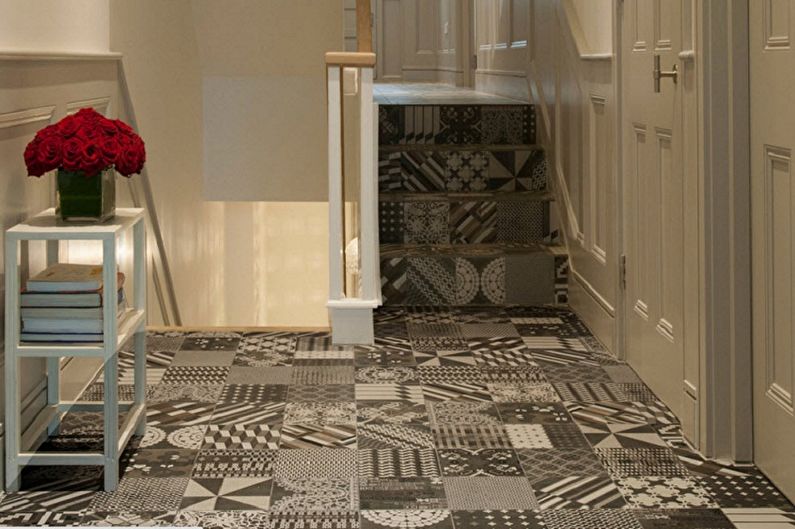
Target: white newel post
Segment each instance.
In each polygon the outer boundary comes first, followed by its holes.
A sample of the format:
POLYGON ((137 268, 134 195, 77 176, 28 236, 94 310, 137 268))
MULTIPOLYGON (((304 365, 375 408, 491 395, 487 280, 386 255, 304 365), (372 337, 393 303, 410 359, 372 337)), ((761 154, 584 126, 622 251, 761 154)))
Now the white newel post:
POLYGON ((326 55, 327 71, 329 204, 329 297, 328 305, 334 344, 372 344, 374 340, 373 310, 380 305, 380 275, 378 253, 378 202, 376 116, 374 112, 373 93, 374 53, 330 53, 326 55), (343 155, 343 92, 342 81, 345 68, 357 68, 359 75, 355 77, 359 83, 360 118, 358 126, 360 153, 359 166, 361 182, 360 192, 358 252, 359 256, 358 284, 355 295, 348 296, 345 286, 345 207, 343 155))

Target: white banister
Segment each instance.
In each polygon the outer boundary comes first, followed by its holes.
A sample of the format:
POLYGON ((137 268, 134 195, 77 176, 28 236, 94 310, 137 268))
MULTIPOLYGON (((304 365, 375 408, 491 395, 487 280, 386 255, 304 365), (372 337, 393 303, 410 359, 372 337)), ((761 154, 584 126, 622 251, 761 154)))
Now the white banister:
POLYGON ((374 339, 373 310, 381 304, 378 236, 377 125, 377 107, 373 100, 373 84, 375 55, 371 53, 330 53, 326 55, 327 77, 329 209, 329 296, 328 305, 334 344, 372 344, 374 339), (354 135, 358 142, 358 159, 355 165, 359 170, 358 189, 355 193, 346 192, 344 125, 345 121, 345 98, 348 93, 358 95, 359 117, 354 135), (354 227, 358 232, 347 238, 346 228, 354 227), (354 89, 344 90, 343 84, 354 83, 354 89), (345 75, 348 69, 354 69, 358 75, 345 75))

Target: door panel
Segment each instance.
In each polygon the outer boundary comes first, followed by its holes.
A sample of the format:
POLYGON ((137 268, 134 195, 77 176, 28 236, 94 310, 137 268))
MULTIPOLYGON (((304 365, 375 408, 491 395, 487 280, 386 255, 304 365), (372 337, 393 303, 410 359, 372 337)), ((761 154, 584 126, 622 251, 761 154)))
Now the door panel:
POLYGON ((795 240, 795 184, 792 180, 792 151, 795 146, 795 101, 791 88, 795 78, 795 53, 791 48, 793 0, 763 0, 750 5, 751 118, 751 172, 753 237, 752 241, 753 293, 754 377, 754 438, 756 463, 790 498, 795 497, 795 427, 792 395, 795 364, 794 340, 795 294, 795 240))
POLYGON ((662 70, 670 70, 680 59, 682 28, 682 3, 677 0, 626 0, 624 4, 622 23, 622 55, 624 107, 624 225, 627 271, 625 348, 628 362, 679 417, 683 413, 684 345, 684 217, 685 201, 683 169, 682 83, 663 78, 660 93, 654 93, 653 72, 654 54, 660 54, 662 70))

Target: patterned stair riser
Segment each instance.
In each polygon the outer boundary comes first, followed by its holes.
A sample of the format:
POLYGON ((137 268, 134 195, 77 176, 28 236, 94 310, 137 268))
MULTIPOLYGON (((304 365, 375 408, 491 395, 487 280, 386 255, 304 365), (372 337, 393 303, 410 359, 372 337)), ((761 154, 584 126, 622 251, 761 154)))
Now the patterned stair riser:
POLYGON ((536 129, 535 114, 532 105, 380 105, 379 110, 379 139, 381 145, 533 145, 536 139, 536 129))
POLYGON ((384 200, 379 205, 379 221, 380 243, 385 244, 447 244, 526 243, 552 242, 550 226, 550 208, 548 202, 492 201, 454 201, 430 200, 426 201, 384 200))
POLYGON ((396 306, 436 306, 440 305, 473 306, 497 306, 535 304, 564 304, 568 302, 567 281, 568 268, 566 256, 558 256, 545 252, 538 252, 480 256, 381 256, 381 282, 385 305, 396 306))
POLYGON ((379 153, 379 189, 381 193, 403 192, 412 193, 447 192, 453 193, 535 191, 544 191, 548 189, 548 169, 544 151, 533 149, 499 150, 399 150, 383 148, 379 153))

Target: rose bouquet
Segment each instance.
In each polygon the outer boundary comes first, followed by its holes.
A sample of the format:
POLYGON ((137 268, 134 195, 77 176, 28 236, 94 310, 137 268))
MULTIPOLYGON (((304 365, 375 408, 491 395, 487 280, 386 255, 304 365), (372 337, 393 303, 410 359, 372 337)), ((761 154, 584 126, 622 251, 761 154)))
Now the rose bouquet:
POLYGON ((115 213, 115 172, 127 177, 142 171, 146 158, 144 142, 132 128, 120 120, 108 119, 90 108, 85 108, 39 131, 24 151, 24 159, 29 175, 39 177, 52 170, 57 170, 58 205, 57 210, 62 220, 91 221, 105 220, 115 213))
POLYGON ((87 177, 94 177, 107 168, 114 167, 117 172, 127 177, 141 172, 146 158, 144 142, 128 125, 121 121, 106 118, 91 108, 85 108, 39 131, 25 149, 24 156, 29 175, 38 177, 51 170, 60 169, 70 172, 82 172, 87 177))

